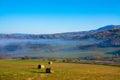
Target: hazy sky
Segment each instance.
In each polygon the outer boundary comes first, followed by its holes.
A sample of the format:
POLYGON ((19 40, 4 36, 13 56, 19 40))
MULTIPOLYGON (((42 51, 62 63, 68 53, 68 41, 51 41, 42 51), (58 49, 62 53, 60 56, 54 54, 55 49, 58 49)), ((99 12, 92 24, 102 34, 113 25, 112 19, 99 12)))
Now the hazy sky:
POLYGON ((102 27, 106 25, 110 25, 112 24, 116 25, 120 24, 120 0, 0 0, 0 33, 32 33, 36 34, 55 33, 67 32, 78 31, 83 31, 87 30, 96 29, 100 27, 102 27))

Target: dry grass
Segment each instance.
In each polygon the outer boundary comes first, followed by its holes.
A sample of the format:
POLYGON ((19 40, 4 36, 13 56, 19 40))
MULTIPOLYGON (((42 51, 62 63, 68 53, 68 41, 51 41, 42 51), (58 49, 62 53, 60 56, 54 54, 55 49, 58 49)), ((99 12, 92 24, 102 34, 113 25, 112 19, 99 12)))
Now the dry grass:
POLYGON ((54 63, 51 65, 47 65, 49 64, 45 61, 33 60, 0 60, 0 80, 120 80, 120 67, 110 66, 100 65, 86 64, 82 64, 66 63, 54 63), (49 73, 45 73, 45 69, 37 69, 37 65, 39 64, 43 64, 47 66, 47 67, 51 66, 54 71, 54 73, 48 74, 49 73))

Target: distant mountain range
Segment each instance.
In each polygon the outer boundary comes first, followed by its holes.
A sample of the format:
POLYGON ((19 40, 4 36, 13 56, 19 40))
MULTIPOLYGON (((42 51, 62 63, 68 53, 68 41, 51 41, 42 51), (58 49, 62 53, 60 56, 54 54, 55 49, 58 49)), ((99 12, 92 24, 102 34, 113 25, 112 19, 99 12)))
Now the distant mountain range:
POLYGON ((38 35, 32 34, 19 34, 21 33, 17 34, 19 33, 13 34, 0 34, 0 39, 7 38, 21 39, 55 39, 62 38, 67 39, 71 39, 77 36, 78 38, 78 36, 81 37, 85 36, 86 35, 95 33, 100 32, 105 30, 109 30, 115 28, 120 28, 120 25, 107 25, 107 26, 99 28, 99 29, 87 31, 73 32, 62 33, 50 34, 36 34, 38 35))
MULTIPOLYGON (((99 47, 115 47, 120 46, 120 28, 112 28, 114 29, 106 30, 92 34, 83 36, 83 37, 80 38, 83 39, 87 39, 92 38, 104 40, 98 44, 94 44, 93 46, 96 47, 94 46, 99 47)), ((93 45, 90 46, 89 44, 89 47, 93 47, 91 46, 93 45)), ((87 46, 88 46, 88 45, 87 44, 87 46)))
POLYGON ((108 30, 115 28, 120 28, 120 25, 109 25, 102 27, 98 29, 97 30, 97 31, 101 31, 108 30))
POLYGON ((64 58, 64 57, 68 58, 68 57, 72 58, 89 56, 98 55, 108 56, 110 52, 110 55, 114 55, 116 51, 117 52, 120 51, 120 25, 107 25, 107 26, 99 28, 99 29, 87 31, 75 32, 60 33, 52 34, 36 34, 38 35, 32 34, 0 34, 0 56, 9 57, 19 57, 27 55, 29 56, 36 57, 59 57, 64 58), (111 52, 114 52, 114 54, 111 54, 111 52))

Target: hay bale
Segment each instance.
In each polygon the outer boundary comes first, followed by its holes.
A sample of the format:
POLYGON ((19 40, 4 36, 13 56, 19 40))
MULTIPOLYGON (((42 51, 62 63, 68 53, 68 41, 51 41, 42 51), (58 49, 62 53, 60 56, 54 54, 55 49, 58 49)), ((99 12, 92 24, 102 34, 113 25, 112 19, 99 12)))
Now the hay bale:
POLYGON ((49 61, 48 64, 52 64, 52 61, 49 61))
POLYGON ((40 65, 39 63, 38 68, 38 69, 42 69, 46 67, 44 65, 40 65))
POLYGON ((46 73, 53 73, 53 70, 50 68, 46 68, 46 73))

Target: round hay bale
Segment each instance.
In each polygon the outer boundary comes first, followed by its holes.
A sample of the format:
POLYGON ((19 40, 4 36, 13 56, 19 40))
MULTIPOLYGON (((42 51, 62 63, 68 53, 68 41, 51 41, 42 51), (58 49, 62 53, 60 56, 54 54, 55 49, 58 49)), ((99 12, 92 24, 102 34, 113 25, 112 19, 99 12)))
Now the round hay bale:
POLYGON ((53 73, 53 70, 50 68, 46 68, 46 73, 53 73))
POLYGON ((40 65, 39 63, 38 68, 38 69, 42 69, 46 67, 44 65, 40 65))
POLYGON ((49 60, 48 64, 52 64, 51 60, 50 62, 49 60))

